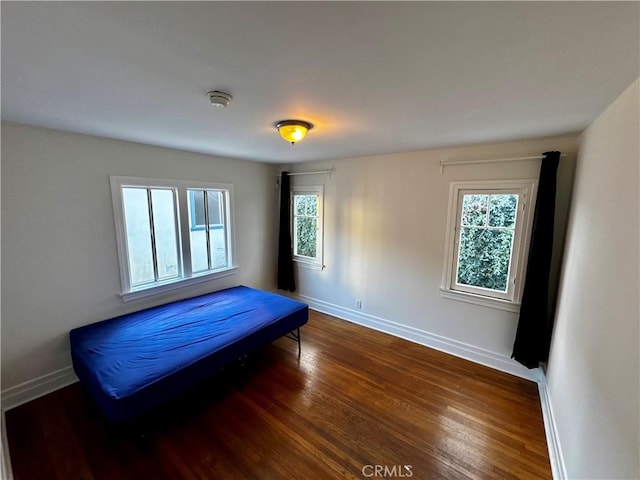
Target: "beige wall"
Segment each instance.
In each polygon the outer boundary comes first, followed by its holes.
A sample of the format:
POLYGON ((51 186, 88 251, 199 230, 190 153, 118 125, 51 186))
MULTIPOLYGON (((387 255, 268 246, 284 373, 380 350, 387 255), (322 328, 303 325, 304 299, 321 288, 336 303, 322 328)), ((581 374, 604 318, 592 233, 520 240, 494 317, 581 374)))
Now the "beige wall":
POLYGON ((640 478, 639 327, 639 168, 640 160, 639 137, 639 95, 640 79, 621 95, 581 136, 571 213, 568 228, 555 330, 548 371, 548 388, 568 476, 572 479, 615 478, 640 478))
POLYGON ((275 265, 275 228, 277 201, 275 186, 275 167, 265 164, 221 158, 39 128, 2 123, 2 389, 7 388, 69 366, 68 331, 75 327, 178 298, 241 284, 267 289, 274 289, 275 265), (178 291, 171 295, 123 304, 118 295, 121 289, 109 181, 109 175, 229 182, 234 185, 237 275, 178 291))
POLYGON ((572 181, 577 141, 576 136, 538 140, 349 159, 294 165, 290 170, 307 171, 335 169, 331 175, 309 175, 292 177, 293 185, 323 184, 325 188, 324 206, 325 218, 325 269, 320 271, 301 268, 297 270, 299 295, 328 312, 478 361, 519 374, 527 370, 510 360, 518 315, 514 313, 442 298, 440 290, 443 269, 449 188, 450 181, 459 180, 538 178, 540 160, 446 167, 441 176, 439 166, 440 160, 467 160, 535 156, 549 150, 560 150, 568 155, 562 159, 559 171, 557 246, 561 250, 572 181), (362 310, 356 308, 356 299, 362 300, 362 310))

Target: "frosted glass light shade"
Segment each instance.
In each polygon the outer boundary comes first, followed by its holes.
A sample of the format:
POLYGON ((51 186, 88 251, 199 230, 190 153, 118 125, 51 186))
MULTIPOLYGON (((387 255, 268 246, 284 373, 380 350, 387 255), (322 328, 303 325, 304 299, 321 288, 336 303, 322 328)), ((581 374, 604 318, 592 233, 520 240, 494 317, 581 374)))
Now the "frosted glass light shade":
POLYGON ((296 120, 287 120, 276 123, 276 126, 282 138, 293 145, 304 138, 309 130, 313 128, 312 124, 308 122, 296 120))

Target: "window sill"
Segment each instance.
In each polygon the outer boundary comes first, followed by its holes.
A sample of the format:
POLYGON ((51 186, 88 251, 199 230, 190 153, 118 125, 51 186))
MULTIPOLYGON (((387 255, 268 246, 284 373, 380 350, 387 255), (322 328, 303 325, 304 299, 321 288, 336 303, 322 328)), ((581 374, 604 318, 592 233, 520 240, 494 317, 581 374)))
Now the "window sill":
POLYGON ((170 292, 187 287, 224 277, 235 275, 238 268, 237 265, 223 269, 214 272, 197 275, 189 278, 175 280, 160 284, 121 293, 120 296, 125 303, 145 298, 170 292))
POLYGON ((325 266, 319 263, 306 262, 306 261, 299 260, 293 259, 294 263, 296 266, 308 269, 317 270, 324 270, 325 266))
POLYGON ((451 289, 440 288, 440 293, 442 297, 447 299, 469 303, 491 308, 518 313, 520 310, 520 304, 504 300, 481 296, 468 293, 450 290, 451 289))

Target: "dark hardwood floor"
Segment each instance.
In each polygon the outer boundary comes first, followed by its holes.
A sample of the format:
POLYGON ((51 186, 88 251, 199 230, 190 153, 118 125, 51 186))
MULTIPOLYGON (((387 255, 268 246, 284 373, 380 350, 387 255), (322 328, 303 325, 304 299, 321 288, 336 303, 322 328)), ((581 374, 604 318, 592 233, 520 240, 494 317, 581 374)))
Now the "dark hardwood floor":
POLYGON ((116 429, 104 420, 78 383, 6 412, 6 423, 15 480, 48 479, 353 479, 371 478, 460 479, 551 479, 551 473, 536 384, 320 313, 311 312, 309 324, 302 328, 302 355, 298 359, 296 343, 283 337, 250 358, 246 366, 229 369, 197 389, 158 410, 136 424, 116 429))

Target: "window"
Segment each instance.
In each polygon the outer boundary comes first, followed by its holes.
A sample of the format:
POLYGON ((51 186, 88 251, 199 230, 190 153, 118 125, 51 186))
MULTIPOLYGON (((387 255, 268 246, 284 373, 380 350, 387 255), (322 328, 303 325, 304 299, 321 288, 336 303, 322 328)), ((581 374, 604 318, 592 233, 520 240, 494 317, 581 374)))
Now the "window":
POLYGON ((128 256, 128 267, 130 275, 130 285, 134 288, 138 286, 174 278, 178 276, 179 267, 176 214, 174 196, 174 191, 168 189, 137 187, 123 187, 122 192, 122 199, 128 256))
POLYGON ((229 274, 233 271, 231 240, 231 200, 232 186, 227 184, 148 179, 111 176, 111 183, 120 265, 123 300, 128 301, 229 274))
POLYGON ((469 182, 453 182, 450 189, 449 220, 442 291, 446 297, 514 311, 518 311, 526 266, 526 250, 528 246, 532 215, 532 206, 537 182, 532 180, 469 182))
POLYGON ((227 236, 225 224, 225 192, 221 190, 189 189, 188 191, 190 230, 191 256, 192 271, 196 273, 228 267, 228 253, 227 236))
POLYGON ((292 229, 293 251, 293 260, 301 266, 322 269, 323 263, 323 186, 315 187, 293 187, 291 196, 292 202, 292 229))

